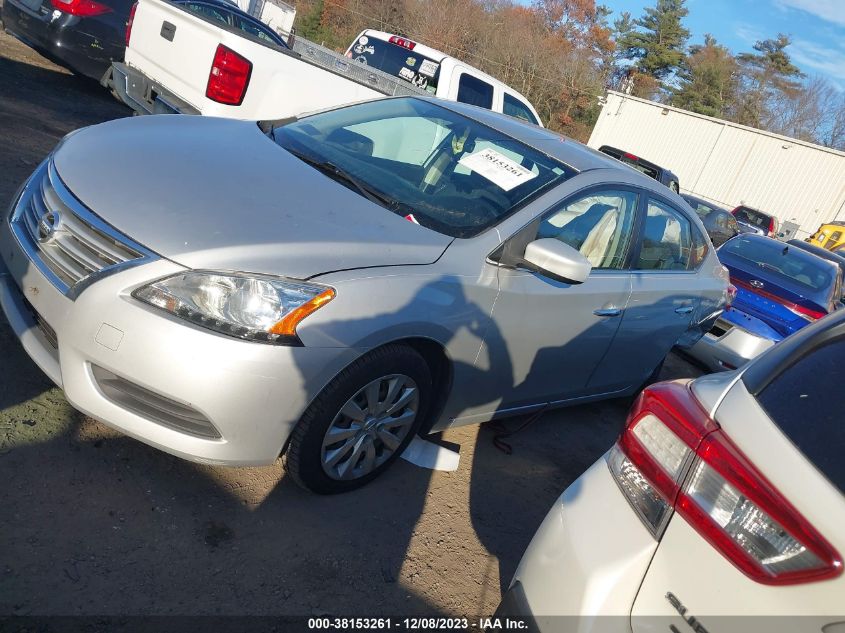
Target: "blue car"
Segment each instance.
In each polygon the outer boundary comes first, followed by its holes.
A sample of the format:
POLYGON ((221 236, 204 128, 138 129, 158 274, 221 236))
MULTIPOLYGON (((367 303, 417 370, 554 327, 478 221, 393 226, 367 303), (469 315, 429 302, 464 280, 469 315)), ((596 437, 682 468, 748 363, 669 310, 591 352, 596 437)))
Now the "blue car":
POLYGON ((690 351, 691 355, 714 371, 734 369, 792 333, 836 310, 843 307, 843 270, 834 263, 804 250, 773 239, 752 234, 744 234, 727 241, 718 251, 719 259, 729 272, 736 294, 731 306, 725 310, 712 329, 690 351))

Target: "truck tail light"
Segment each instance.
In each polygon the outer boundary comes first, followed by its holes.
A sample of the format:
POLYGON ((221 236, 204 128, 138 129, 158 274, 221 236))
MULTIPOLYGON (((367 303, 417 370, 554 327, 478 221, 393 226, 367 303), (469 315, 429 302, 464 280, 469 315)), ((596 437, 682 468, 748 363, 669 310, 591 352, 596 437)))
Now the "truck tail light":
POLYGON ((138 4, 136 1, 132 6, 130 10, 129 16, 127 22, 125 33, 125 41, 127 48, 129 45, 131 34, 132 27, 134 19, 138 4))
POLYGON ((64 12, 81 17, 91 17, 108 13, 114 10, 110 7, 93 0, 51 0, 51 4, 57 9, 64 12))
POLYGON ((252 64, 249 60, 220 43, 216 50, 209 75, 206 93, 206 97, 216 102, 227 105, 240 105, 243 101, 249 82, 252 69, 252 64))
POLYGON ((416 43, 408 39, 397 36, 391 36, 389 39, 389 43, 402 47, 408 50, 414 50, 416 43))
POLYGON ((773 237, 774 237, 775 233, 775 222, 774 218, 770 218, 770 220, 768 230, 768 236, 773 237))
POLYGON ((686 384, 674 382, 654 385, 643 392, 633 407, 621 437, 610 453, 608 465, 622 492, 651 533, 659 540, 674 511, 680 515, 714 547, 752 580, 771 585, 797 584, 839 576, 843 570, 841 556, 766 479, 708 415, 694 397, 686 384))

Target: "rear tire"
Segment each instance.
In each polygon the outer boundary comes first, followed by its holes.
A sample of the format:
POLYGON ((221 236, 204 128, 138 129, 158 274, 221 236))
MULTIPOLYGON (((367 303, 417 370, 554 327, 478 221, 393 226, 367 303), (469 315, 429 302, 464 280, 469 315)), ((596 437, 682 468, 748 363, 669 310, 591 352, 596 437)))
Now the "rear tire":
POLYGON ((332 380, 310 405, 294 429, 284 459, 285 470, 299 486, 318 494, 337 494, 362 487, 386 471, 410 443, 425 417, 431 399, 432 385, 431 373, 424 359, 412 348, 399 344, 390 344, 361 357, 332 380))

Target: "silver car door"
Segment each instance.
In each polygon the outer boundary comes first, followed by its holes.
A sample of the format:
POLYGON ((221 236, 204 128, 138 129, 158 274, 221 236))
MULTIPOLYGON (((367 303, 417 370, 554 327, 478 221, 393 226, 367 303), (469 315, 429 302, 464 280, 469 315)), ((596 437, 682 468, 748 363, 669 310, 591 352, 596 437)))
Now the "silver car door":
POLYGON ((641 214, 639 237, 632 264, 632 293, 616 337, 609 352, 589 382, 590 388, 596 390, 620 389, 641 384, 663 360, 673 346, 691 326, 702 293, 698 271, 705 258, 707 250, 706 241, 695 224, 682 212, 662 199, 649 195, 646 201, 646 213, 641 214))
POLYGON ((535 239, 556 238, 576 248, 591 261, 594 270, 583 284, 568 284, 516 266, 502 266, 499 271, 500 290, 491 316, 502 335, 500 340, 487 340, 486 346, 503 345, 505 350, 488 350, 491 357, 509 357, 511 379, 502 394, 500 410, 574 397, 584 393, 590 375, 606 353, 617 331, 631 291, 631 278, 626 266, 636 214, 638 195, 636 191, 620 186, 607 185, 579 192, 517 233, 502 249, 524 253, 525 246, 535 239))

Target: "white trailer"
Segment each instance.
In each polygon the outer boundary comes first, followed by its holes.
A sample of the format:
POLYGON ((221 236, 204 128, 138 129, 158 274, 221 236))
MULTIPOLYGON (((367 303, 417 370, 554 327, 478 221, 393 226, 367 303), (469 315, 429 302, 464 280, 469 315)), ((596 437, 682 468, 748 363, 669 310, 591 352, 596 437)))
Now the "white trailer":
POLYGON ((681 190, 709 200, 730 210, 742 204, 774 214, 780 219, 782 227, 796 226, 796 237, 803 238, 815 232, 821 223, 845 219, 845 153, 810 143, 690 112, 685 110, 611 91, 608 95, 588 143, 592 148, 608 145, 625 150, 670 169, 678 175, 681 190))

